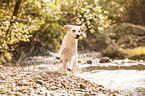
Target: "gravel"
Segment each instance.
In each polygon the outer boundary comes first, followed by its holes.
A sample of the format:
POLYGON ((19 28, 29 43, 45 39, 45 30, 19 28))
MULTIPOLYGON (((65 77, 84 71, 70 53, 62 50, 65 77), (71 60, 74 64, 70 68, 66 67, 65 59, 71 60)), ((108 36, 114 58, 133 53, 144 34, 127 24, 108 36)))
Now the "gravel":
MULTIPOLYGON (((33 70, 28 68, 20 67, 8 67, 0 65, 0 95, 2 95, 7 96, 5 95, 14 96, 28 96, 26 95, 35 96, 76 96, 122 96, 118 91, 114 91, 109 89, 104 88, 102 85, 98 85, 93 82, 86 80, 82 78, 71 75, 66 74, 57 72, 55 71, 45 71, 33 70)), ((128 96, 130 95, 125 95, 128 96)))

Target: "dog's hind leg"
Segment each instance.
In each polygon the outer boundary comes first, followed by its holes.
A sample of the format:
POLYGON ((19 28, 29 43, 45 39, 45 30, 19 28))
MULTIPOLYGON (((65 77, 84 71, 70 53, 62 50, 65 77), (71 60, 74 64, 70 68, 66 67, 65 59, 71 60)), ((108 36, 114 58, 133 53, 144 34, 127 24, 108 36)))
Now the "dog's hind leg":
POLYGON ((72 73, 73 76, 74 74, 74 73, 76 69, 76 62, 77 64, 76 59, 73 64, 72 73))

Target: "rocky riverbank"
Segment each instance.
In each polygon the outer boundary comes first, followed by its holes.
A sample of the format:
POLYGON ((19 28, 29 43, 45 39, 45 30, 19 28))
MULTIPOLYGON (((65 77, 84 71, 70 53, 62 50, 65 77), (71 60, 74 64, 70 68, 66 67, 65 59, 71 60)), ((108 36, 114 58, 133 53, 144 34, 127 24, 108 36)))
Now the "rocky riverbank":
POLYGON ((83 79, 79 77, 74 76, 61 73, 57 72, 46 71, 34 70, 28 68, 30 67, 7 67, 0 65, 0 95, 2 95, 7 96, 5 95, 12 96, 29 96, 27 95, 34 96, 75 96, 122 96, 118 91, 114 91, 109 89, 104 88, 102 85, 98 85, 93 82, 91 82, 88 80, 83 79))
MULTIPOLYGON (((14 67, 0 65, 0 95, 5 96, 35 96, 87 96, 132 96, 125 93, 117 91, 112 85, 113 88, 106 88, 105 82, 112 82, 112 78, 115 78, 114 74, 111 78, 109 77, 109 76, 116 73, 110 73, 109 75, 110 70, 140 70, 144 70, 145 66, 143 61, 134 61, 126 59, 124 60, 117 60, 111 61, 108 63, 99 63, 99 58, 100 58, 98 53, 92 52, 94 53, 84 53, 79 55, 79 58, 76 72, 74 76, 67 74, 62 73, 62 63, 54 58, 55 53, 50 54, 52 55, 46 56, 39 56, 29 57, 21 62, 17 62, 19 63, 14 67), (103 83, 97 83, 97 81, 102 80, 106 79, 111 81, 106 81, 103 83), (104 74, 108 73, 108 75, 103 75, 101 71, 101 73, 99 73, 99 70, 106 70, 104 74), (93 72, 93 75, 92 73, 88 74, 85 72, 93 72), (102 76, 106 76, 102 78, 101 79, 102 76)), ((139 80, 143 78, 138 78, 139 80)), ((143 74, 140 76, 144 76, 143 74)), ((123 71, 118 71, 121 72, 123 71)))

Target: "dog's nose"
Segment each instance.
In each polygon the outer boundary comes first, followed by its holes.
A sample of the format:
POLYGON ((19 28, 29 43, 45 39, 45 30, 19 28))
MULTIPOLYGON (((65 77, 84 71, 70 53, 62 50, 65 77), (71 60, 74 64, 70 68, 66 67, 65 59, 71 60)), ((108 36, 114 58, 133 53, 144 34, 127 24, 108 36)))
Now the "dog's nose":
POLYGON ((78 39, 80 36, 81 35, 76 35, 76 39, 78 39))

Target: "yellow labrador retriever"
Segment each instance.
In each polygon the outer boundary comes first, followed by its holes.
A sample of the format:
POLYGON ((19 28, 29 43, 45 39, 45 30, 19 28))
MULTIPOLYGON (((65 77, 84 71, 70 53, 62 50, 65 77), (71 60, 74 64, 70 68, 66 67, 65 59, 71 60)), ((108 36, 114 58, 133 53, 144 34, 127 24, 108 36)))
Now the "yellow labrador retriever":
POLYGON ((69 25, 65 25, 64 28, 64 32, 68 32, 67 33, 64 37, 62 41, 62 43, 59 53, 59 55, 62 59, 63 66, 65 74, 66 72, 67 74, 67 66, 68 62, 70 65, 71 63, 73 64, 72 73, 73 74, 74 74, 76 67, 78 57, 77 50, 78 40, 81 36, 82 34, 84 37, 84 34, 87 29, 85 26, 79 26, 69 25))

